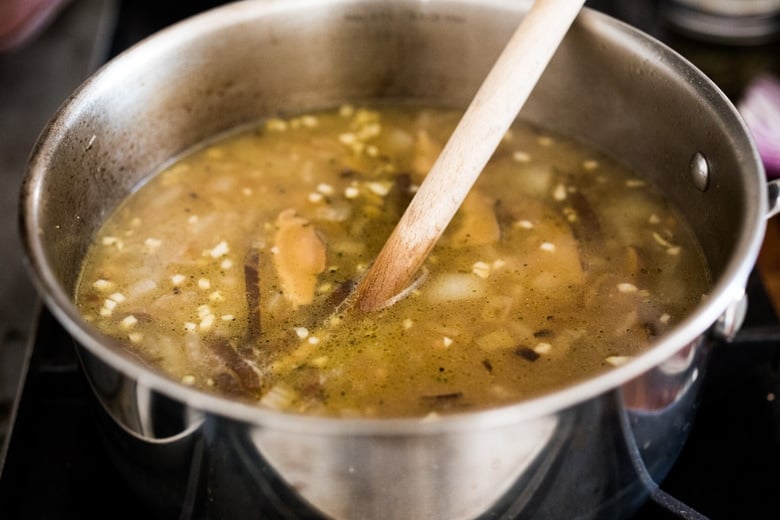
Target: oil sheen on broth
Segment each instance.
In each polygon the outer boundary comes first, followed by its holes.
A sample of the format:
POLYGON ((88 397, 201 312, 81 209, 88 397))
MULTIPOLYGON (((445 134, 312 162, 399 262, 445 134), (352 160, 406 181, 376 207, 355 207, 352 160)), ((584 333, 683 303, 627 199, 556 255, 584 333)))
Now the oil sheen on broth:
POLYGON ((357 318, 333 312, 378 252, 461 115, 457 111, 401 107, 343 108, 268 122, 211 142, 174 163, 131 195, 103 225, 86 257, 76 298, 81 313, 101 331, 120 340, 140 358, 186 384, 292 412, 344 416, 412 416, 477 409, 523 400, 587 377, 628 360, 690 311, 709 288, 708 270, 691 231, 657 189, 604 156, 564 138, 522 124, 512 128, 428 260, 419 284, 391 308, 357 318))

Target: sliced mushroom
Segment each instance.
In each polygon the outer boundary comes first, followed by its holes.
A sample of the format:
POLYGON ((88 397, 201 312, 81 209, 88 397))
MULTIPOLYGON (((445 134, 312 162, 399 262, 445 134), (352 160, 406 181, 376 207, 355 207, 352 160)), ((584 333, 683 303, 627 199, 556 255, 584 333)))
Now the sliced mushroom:
POLYGON ((442 144, 437 142, 432 139, 427 131, 420 130, 416 133, 414 145, 414 155, 412 163, 412 167, 415 174, 423 176, 427 175, 443 148, 442 144))
POLYGON ((318 275, 326 269, 326 246, 309 221, 297 215, 294 209, 288 209, 281 212, 277 218, 276 223, 277 229, 274 240, 275 251, 274 263, 281 285, 283 294, 294 307, 310 304, 314 297, 318 275))
POLYGON ((500 240, 500 228, 495 210, 496 204, 494 199, 485 195, 477 190, 472 190, 464 201, 459 211, 460 217, 454 223, 455 227, 450 237, 450 247, 466 247, 493 244, 500 240))
POLYGON ((571 285, 581 285, 584 281, 584 276, 579 243, 575 238, 571 229, 563 215, 555 207, 531 198, 525 200, 521 208, 511 211, 514 222, 527 221, 533 225, 532 229, 519 231, 528 235, 527 249, 522 253, 522 264, 536 274, 530 281, 530 286, 549 297, 554 293, 562 297, 570 292, 565 289, 571 285))

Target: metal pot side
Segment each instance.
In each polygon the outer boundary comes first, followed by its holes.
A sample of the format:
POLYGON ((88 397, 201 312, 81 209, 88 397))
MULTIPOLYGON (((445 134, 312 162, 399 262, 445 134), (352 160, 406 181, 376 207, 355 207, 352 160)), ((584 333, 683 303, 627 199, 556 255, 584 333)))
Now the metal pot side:
POLYGON ((266 517, 411 518, 619 517, 628 515, 648 494, 648 478, 663 476, 682 445, 693 414, 698 383, 706 361, 707 331, 740 302, 763 235, 768 200, 760 161, 736 110, 711 82, 671 50, 626 25, 587 9, 579 16, 520 117, 574 137, 610 155, 663 187, 695 228, 713 272, 715 287, 696 312, 636 359, 612 371, 527 402, 498 409, 446 417, 438 421, 325 419, 288 415, 198 392, 149 369, 81 319, 72 302, 79 264, 99 224, 125 196, 172 159, 212 136, 275 114, 291 114, 324 107, 381 100, 445 106, 465 106, 524 12, 523 1, 246 1, 224 6, 162 31, 111 61, 79 88, 54 117, 35 146, 22 192, 21 225, 31 271, 49 308, 77 342, 85 370, 100 402, 146 469, 198 459, 209 463, 209 511, 216 517, 232 517, 249 509, 266 517), (709 176, 704 184, 690 173, 697 153, 704 157, 709 176))

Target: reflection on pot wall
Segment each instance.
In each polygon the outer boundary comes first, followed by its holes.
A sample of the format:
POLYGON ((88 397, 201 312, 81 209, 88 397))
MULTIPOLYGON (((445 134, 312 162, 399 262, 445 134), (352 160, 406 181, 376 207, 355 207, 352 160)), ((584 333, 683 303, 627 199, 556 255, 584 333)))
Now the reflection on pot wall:
POLYGON ((255 427, 241 441, 256 454, 247 461, 264 460, 288 486, 295 489, 305 500, 327 516, 333 518, 380 518, 390 516, 397 518, 433 518, 466 519, 476 517, 486 511, 521 478, 526 478, 530 467, 538 455, 549 448, 557 429, 567 427, 566 418, 550 416, 535 421, 494 428, 481 428, 449 434, 408 436, 326 436, 314 434, 296 434, 255 427))
POLYGON ((149 388, 113 369, 89 351, 85 349, 78 349, 79 357, 85 371, 89 376, 90 385, 106 412, 130 435, 138 437, 143 442, 162 445, 173 443, 197 430, 203 421, 203 414, 161 393, 149 388))
POLYGON ((644 465, 653 479, 658 483, 668 473, 682 448, 693 420, 698 400, 698 390, 706 365, 706 361, 711 347, 706 338, 702 336, 679 351, 667 360, 642 376, 624 384, 621 389, 621 397, 625 411, 626 424, 631 434, 624 437, 630 449, 637 449, 644 465), (635 443, 636 447, 632 448, 630 443, 635 443))

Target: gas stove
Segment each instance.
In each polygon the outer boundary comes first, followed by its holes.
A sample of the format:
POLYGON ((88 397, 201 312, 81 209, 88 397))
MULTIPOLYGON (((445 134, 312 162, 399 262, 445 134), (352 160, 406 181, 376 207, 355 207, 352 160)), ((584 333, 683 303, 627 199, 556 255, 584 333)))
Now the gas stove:
MULTIPOLYGON (((45 308, 40 308, 29 350, 29 361, 17 401, 5 462, 0 477, 0 516, 7 518, 35 518, 60 519, 100 517, 125 518, 205 518, 209 512, 208 494, 202 483, 208 472, 207 461, 195 457, 187 470, 175 475, 139 474, 122 452, 123 447, 107 438, 89 386, 79 367, 72 341, 45 308)), ((774 503, 780 479, 780 325, 757 271, 752 274, 748 284, 749 309, 745 324, 733 342, 715 345, 704 378, 701 402, 686 445, 667 477, 660 483, 647 482, 651 498, 633 517, 637 519, 676 518, 764 518, 771 509, 780 510, 774 503)), ((587 5, 621 18, 670 44, 699 66, 735 100, 748 77, 778 63, 767 59, 778 47, 743 49, 706 45, 669 34, 658 16, 658 2, 592 1, 587 5), (741 81, 725 73, 735 61, 748 69, 741 81)), ((187 2, 121 2, 112 31, 110 54, 114 55, 145 36, 180 19, 222 2, 204 0, 187 2)), ((296 511, 289 511, 285 518, 298 518, 296 511)))

